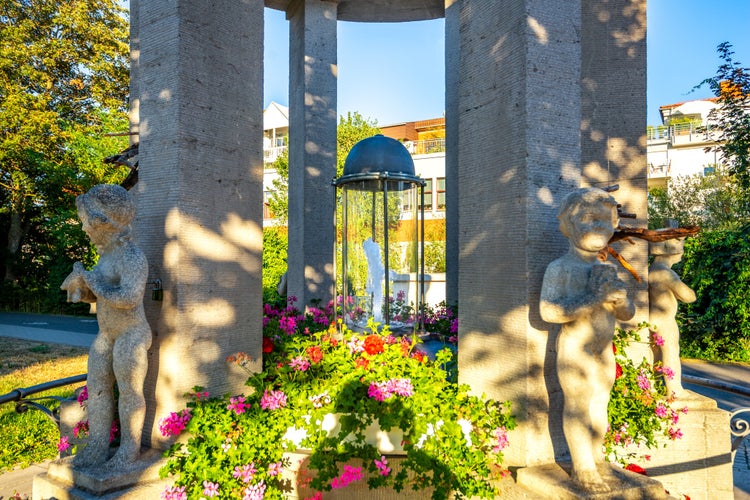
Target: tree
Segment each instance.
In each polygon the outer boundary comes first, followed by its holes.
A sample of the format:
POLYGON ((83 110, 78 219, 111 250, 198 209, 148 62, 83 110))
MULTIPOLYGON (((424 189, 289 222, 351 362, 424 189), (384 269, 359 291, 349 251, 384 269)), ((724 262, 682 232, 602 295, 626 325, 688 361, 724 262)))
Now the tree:
POLYGON ((710 117, 715 123, 720 133, 719 144, 716 148, 720 153, 724 161, 728 166, 728 173, 735 176, 740 186, 744 189, 750 189, 750 68, 743 68, 740 63, 733 59, 732 45, 728 42, 723 42, 717 48, 720 58, 723 62, 718 68, 715 76, 704 80, 697 87, 708 85, 718 99, 718 107, 712 112, 710 117))
MULTIPOLYGON (((377 122, 364 118, 357 112, 348 112, 346 118, 341 115, 337 131, 337 163, 336 178, 342 175, 346 157, 353 146, 361 140, 380 133, 377 122)), ((286 224, 288 217, 288 183, 289 167, 288 150, 282 153, 274 162, 272 166, 276 171, 279 177, 273 181, 274 191, 269 198, 269 208, 280 225, 286 224)))
POLYGON ((105 132, 127 130, 127 109, 129 35, 127 13, 116 0, 0 0, 0 225, 4 254, 4 283, 18 283, 23 273, 31 270, 20 268, 22 261, 34 261, 37 268, 58 252, 48 247, 56 228, 61 229, 60 219, 74 217, 74 197, 94 184, 109 181, 123 174, 116 169, 106 169, 94 159, 118 152, 128 141, 104 136, 105 132), (45 248, 53 253, 45 255, 39 253, 45 248))

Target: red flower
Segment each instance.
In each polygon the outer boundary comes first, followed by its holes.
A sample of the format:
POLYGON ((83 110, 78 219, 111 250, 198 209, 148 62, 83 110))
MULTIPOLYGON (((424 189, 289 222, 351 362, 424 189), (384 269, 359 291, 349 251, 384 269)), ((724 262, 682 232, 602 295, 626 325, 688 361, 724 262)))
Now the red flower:
POLYGON ((370 335, 365 338, 364 345, 365 350, 368 354, 373 355, 384 352, 384 342, 383 338, 378 335, 370 335))
POLYGON ((631 464, 626 465, 625 469, 635 473, 647 476, 647 473, 645 469, 635 464, 631 464))
POLYGON ((616 354, 617 352, 617 348, 614 342, 612 344, 613 353, 616 354))
POLYGON ((321 361, 323 357, 323 354, 319 346, 311 346, 307 348, 307 354, 310 359, 311 363, 317 363, 321 361))
POLYGON ((361 367, 366 370, 368 369, 369 364, 369 360, 365 358, 357 358, 355 361, 355 366, 360 367, 361 367))
POLYGON ((421 363, 422 362, 424 361, 426 357, 425 353, 424 353, 420 351, 416 350, 412 353, 411 357, 421 363))
POLYGON ((263 353, 270 353, 272 352, 274 347, 274 343, 271 339, 267 337, 263 337, 262 345, 262 349, 263 353))
POLYGON ((620 364, 618 363, 616 363, 616 379, 619 379, 623 374, 623 370, 620 364))

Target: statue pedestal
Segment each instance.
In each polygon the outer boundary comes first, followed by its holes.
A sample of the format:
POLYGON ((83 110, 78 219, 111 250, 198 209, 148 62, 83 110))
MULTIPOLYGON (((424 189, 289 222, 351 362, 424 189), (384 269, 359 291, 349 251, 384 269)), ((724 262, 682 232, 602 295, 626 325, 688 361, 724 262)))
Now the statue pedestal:
POLYGON ((683 432, 683 437, 673 441, 666 439, 662 442, 667 446, 644 451, 651 454, 651 461, 637 464, 646 469, 649 476, 658 479, 673 496, 687 495, 693 500, 707 499, 714 500, 725 499, 730 500, 734 499, 731 442, 729 419, 729 413, 718 408, 715 401, 690 391, 686 391, 686 396, 678 399, 671 405, 675 408, 688 407, 687 414, 681 414, 677 427, 683 432))
POLYGON ((162 491, 174 481, 170 479, 160 480, 159 469, 164 463, 161 450, 150 449, 144 452, 139 460, 127 468, 115 470, 100 469, 96 470, 77 470, 72 467, 73 457, 63 458, 51 463, 47 472, 34 478, 32 496, 34 500, 58 499, 62 500, 129 499, 159 498, 162 491))
POLYGON ((612 490, 608 493, 590 493, 582 491, 571 481, 569 476, 570 464, 563 464, 554 463, 522 468, 517 471, 517 483, 521 486, 538 494, 540 498, 554 498, 559 500, 596 499, 611 499, 615 498, 625 500, 655 499, 668 498, 663 485, 657 480, 625 470, 617 465, 606 463, 599 466, 599 473, 612 490))

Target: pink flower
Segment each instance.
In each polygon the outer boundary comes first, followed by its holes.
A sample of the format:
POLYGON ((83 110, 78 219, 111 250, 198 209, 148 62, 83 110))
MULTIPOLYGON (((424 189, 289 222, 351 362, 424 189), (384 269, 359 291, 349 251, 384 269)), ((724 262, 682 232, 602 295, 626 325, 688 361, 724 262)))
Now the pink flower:
POLYGON ((88 397, 88 393, 87 386, 84 386, 82 390, 79 393, 77 397, 77 401, 81 407, 85 405, 83 404, 87 401, 88 397))
POLYGON ((507 434, 507 429, 504 427, 499 427, 492 431, 497 443, 493 446, 493 452, 498 453, 509 445, 507 434))
POLYGON ((261 408, 265 410, 275 410, 287 406, 287 397, 283 391, 271 391, 265 390, 260 402, 261 408))
POLYGON ((269 464, 268 471, 268 475, 272 477, 273 477, 277 476, 281 474, 283 470, 283 466, 282 462, 277 462, 269 464))
POLYGON ((381 456, 380 460, 375 459, 374 462, 375 465, 378 469, 380 474, 384 476, 388 476, 392 470, 388 466, 388 462, 385 456, 381 456))
POLYGON ((652 336, 652 338, 654 342, 657 346, 663 346, 665 342, 664 338, 659 335, 655 333, 653 333, 652 336))
POLYGON ((408 397, 412 396, 414 390, 410 379, 403 378, 397 379, 392 379, 387 382, 387 390, 389 393, 404 397, 408 397))
POLYGON ((662 367, 662 373, 667 380, 672 380, 674 377, 674 372, 671 368, 664 366, 666 367, 662 367))
POLYGON ((110 443, 114 442, 118 434, 119 430, 118 426, 118 422, 116 420, 112 422, 110 429, 109 441, 110 443))
POLYGON ((184 429, 191 418, 190 409, 184 409, 181 413, 172 412, 166 417, 160 421, 159 428, 162 435, 166 437, 179 435, 184 429))
POLYGON ((357 468, 347 465, 344 468, 344 472, 339 476, 332 479, 331 483, 332 489, 339 489, 345 487, 352 482, 360 480, 363 478, 362 468, 360 467, 357 468))
POLYGON ((162 491, 160 498, 163 500, 184 500, 188 497, 185 492, 185 486, 175 487, 177 486, 171 486, 162 491))
POLYGON ((249 483, 257 472, 253 461, 253 463, 242 465, 244 466, 235 466, 233 473, 233 477, 236 479, 241 479, 245 483, 249 483))
POLYGON ((318 491, 311 497, 306 497, 305 500, 322 500, 322 493, 318 491))
POLYGON ((59 441, 57 447, 59 452, 62 453, 67 451, 71 446, 68 436, 62 436, 59 441))
POLYGON ((372 398, 380 402, 384 401, 384 400, 389 398, 391 395, 387 390, 387 382, 372 382, 368 388, 368 397, 372 398))
POLYGON ((266 485, 262 479, 259 483, 246 487, 243 493, 243 500, 262 500, 266 489, 266 485))
POLYGON ((683 437, 683 432, 679 429, 671 428, 667 431, 669 432, 669 437, 673 440, 675 440, 683 437))
POLYGON ((450 329, 450 333, 457 333, 458 331, 458 318, 456 318, 451 322, 450 329))
POLYGON ((299 371, 305 371, 309 369, 310 365, 309 361, 302 356, 298 356, 293 358, 289 364, 294 370, 299 371))
POLYGON ((240 396, 236 397, 230 397, 230 404, 227 405, 227 409, 233 411, 237 414, 241 414, 245 412, 250 406, 246 401, 244 396, 240 396))
POLYGON ((219 484, 207 481, 203 481, 203 493, 206 497, 210 497, 219 496, 219 484))
POLYGON ((637 376, 637 383, 639 387, 640 388, 645 391, 650 389, 651 388, 649 379, 648 378, 645 374, 642 373, 637 376))
POLYGON ((279 326, 281 330, 287 333, 287 335, 292 335, 296 332, 297 326, 295 317, 281 317, 279 321, 279 326))
POLYGON ((88 420, 82 421, 77 422, 74 428, 73 433, 75 438, 80 438, 84 436, 88 436, 89 430, 89 425, 88 420))
POLYGON ((666 418, 667 416, 667 408, 664 404, 660 403, 656 405, 655 412, 655 413, 657 417, 662 418, 666 418))

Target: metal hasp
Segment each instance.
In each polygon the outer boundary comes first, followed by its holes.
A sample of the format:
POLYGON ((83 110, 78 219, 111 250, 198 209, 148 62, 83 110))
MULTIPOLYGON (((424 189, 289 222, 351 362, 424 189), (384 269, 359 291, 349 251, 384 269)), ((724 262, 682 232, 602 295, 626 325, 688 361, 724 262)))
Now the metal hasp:
POLYGON ((35 398, 27 398, 38 393, 65 386, 86 381, 87 374, 78 375, 52 381, 25 388, 19 388, 0 396, 0 404, 11 402, 16 402, 15 411, 18 413, 25 413, 29 408, 41 411, 55 423, 59 427, 59 404, 56 408, 50 409, 39 401, 50 400, 60 403, 68 398, 57 396, 43 396, 35 398))
POLYGON ((424 190, 426 182, 416 175, 413 159, 407 149, 397 140, 376 134, 355 144, 346 158, 343 175, 331 183, 335 186, 336 208, 340 207, 341 217, 336 217, 338 227, 334 255, 337 294, 341 294, 341 312, 345 325, 354 331, 364 331, 370 318, 383 325, 389 325, 392 331, 423 330, 424 290, 424 190))

